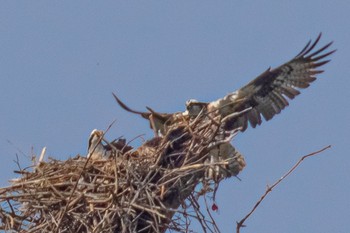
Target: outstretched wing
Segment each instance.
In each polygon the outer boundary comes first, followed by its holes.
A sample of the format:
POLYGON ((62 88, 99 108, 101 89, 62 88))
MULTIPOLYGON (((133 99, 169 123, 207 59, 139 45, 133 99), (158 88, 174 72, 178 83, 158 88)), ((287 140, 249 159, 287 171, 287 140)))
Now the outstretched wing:
POLYGON ((230 94, 222 99, 213 102, 217 108, 222 108, 226 109, 224 115, 250 108, 252 109, 232 122, 226 122, 227 128, 231 129, 241 127, 243 132, 247 127, 249 122, 253 128, 262 123, 261 114, 267 122, 271 119, 289 104, 287 99, 292 99, 300 93, 298 89, 305 89, 316 79, 315 75, 324 72, 318 68, 331 60, 323 60, 337 50, 333 50, 325 53, 326 49, 333 43, 331 42, 319 49, 314 51, 315 46, 317 45, 321 37, 321 33, 314 42, 309 41, 302 51, 294 58, 288 62, 274 69, 268 69, 248 84, 235 92, 230 94))

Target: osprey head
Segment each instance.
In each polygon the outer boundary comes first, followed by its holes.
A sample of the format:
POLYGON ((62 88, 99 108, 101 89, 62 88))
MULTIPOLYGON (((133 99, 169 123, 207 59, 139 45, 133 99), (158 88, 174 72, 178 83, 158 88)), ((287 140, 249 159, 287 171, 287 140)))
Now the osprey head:
POLYGON ((96 144, 101 143, 103 134, 103 131, 95 129, 91 132, 89 139, 89 144, 88 148, 93 148, 91 147, 96 146, 96 144))
POLYGON ((107 152, 105 147, 102 143, 103 137, 103 131, 95 129, 90 134, 88 149, 88 152, 87 157, 92 157, 92 159, 97 159, 106 156, 106 152, 107 152))
POLYGON ((192 117, 197 117, 202 111, 206 111, 206 108, 208 104, 204 102, 200 102, 194 99, 189 99, 191 100, 186 101, 186 108, 189 116, 192 117))

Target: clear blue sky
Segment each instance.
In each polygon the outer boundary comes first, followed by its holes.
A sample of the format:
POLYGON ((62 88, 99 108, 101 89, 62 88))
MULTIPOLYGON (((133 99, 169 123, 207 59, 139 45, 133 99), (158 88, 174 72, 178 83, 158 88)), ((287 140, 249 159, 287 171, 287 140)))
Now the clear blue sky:
MULTIPOLYGON (((92 129, 105 129, 116 118, 116 123, 106 137, 112 139, 123 135, 130 139, 142 133, 151 138, 152 133, 145 121, 120 109, 114 101, 110 92, 115 92, 132 107, 142 110, 147 105, 159 111, 166 112, 182 111, 186 100, 193 98, 203 101, 214 100, 242 86, 270 66, 274 67, 290 59, 300 51, 309 39, 315 39, 319 32, 324 32, 320 45, 334 40, 333 48, 339 49, 332 57, 332 62, 324 67, 325 71, 313 85, 290 103, 289 107, 272 120, 255 129, 250 129, 236 137, 233 143, 246 157, 247 166, 240 176, 241 182, 234 179, 225 181, 217 195, 219 213, 213 213, 223 232, 234 232, 235 222, 241 219, 265 190, 266 185, 274 182, 303 155, 331 144, 332 149, 304 162, 292 176, 274 190, 251 218, 245 223, 249 226, 241 232, 280 232, 289 233, 330 232, 345 233, 350 232, 349 218, 350 214, 350 122, 349 104, 350 94, 350 32, 349 21, 350 3, 346 1, 233 1, 27 1, 5 1, 1 3, 0 14, 0 126, 1 186, 8 185, 7 180, 16 176, 12 171, 16 169, 15 158, 17 153, 23 165, 28 165, 30 161, 23 155, 38 154, 45 145, 49 156, 59 159, 66 159, 77 154, 86 154, 87 140, 92 129)), ((142 143, 137 140, 134 145, 142 143)))

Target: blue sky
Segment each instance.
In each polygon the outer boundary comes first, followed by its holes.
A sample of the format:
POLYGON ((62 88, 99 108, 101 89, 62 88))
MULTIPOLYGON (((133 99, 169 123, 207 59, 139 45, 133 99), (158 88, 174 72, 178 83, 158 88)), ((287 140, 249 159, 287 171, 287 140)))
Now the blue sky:
MULTIPOLYGON (((301 50, 308 40, 316 38, 320 31, 324 33, 319 45, 334 41, 333 48, 339 49, 332 57, 332 61, 324 67, 325 71, 314 84, 291 102, 289 107, 272 120, 255 129, 250 129, 236 137, 232 143, 246 156, 247 167, 240 176, 241 180, 232 179, 224 181, 217 195, 218 213, 213 214, 222 232, 234 232, 235 222, 243 218, 264 191, 267 184, 272 184, 302 156, 330 144, 333 148, 304 162, 295 173, 273 191, 262 205, 246 223, 248 227, 241 232, 350 232, 349 220, 350 210, 350 149, 349 98, 350 75, 349 56, 350 52, 349 1, 303 1, 288 1, 53 1, 3 1, 0 10, 0 107, 1 111, 0 126, 1 186, 8 185, 7 180, 17 176, 11 172, 17 168, 14 162, 17 153, 23 166, 30 164, 27 156, 40 153, 42 147, 46 146, 48 155, 58 159, 66 159, 77 154, 86 154, 88 136, 93 128, 106 129, 112 121, 117 121, 106 137, 112 139, 122 136, 131 139, 140 134, 145 134, 145 139, 153 136, 146 121, 123 111, 116 104, 110 93, 115 92, 133 108, 143 110, 146 105, 162 112, 184 111, 184 102, 192 97, 202 101, 211 101, 221 97, 245 84, 270 66, 275 67, 289 60, 301 50)), ((135 146, 140 144, 141 140, 133 142, 135 146)))

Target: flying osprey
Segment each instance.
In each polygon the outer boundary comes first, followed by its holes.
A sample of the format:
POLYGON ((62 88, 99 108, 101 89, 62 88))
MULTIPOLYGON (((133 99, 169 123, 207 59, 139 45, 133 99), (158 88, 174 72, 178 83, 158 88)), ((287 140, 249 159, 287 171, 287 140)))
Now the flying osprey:
POLYGON ((190 100, 186 102, 186 111, 171 114, 167 113, 157 113, 147 106, 148 112, 143 112, 132 110, 115 95, 113 95, 120 106, 127 111, 138 114, 150 121, 151 128, 157 133, 164 135, 167 131, 168 126, 179 120, 181 118, 190 119, 195 117, 201 113, 218 115, 223 118, 235 113, 241 112, 240 116, 232 118, 225 123, 225 130, 231 130, 239 127, 242 132, 246 130, 248 126, 248 122, 254 128, 262 123, 261 114, 267 122, 289 105, 287 99, 291 99, 300 94, 299 89, 305 89, 316 79, 315 75, 324 72, 319 67, 331 61, 330 60, 323 60, 337 50, 325 52, 333 42, 329 43, 319 49, 314 51, 321 37, 321 33, 312 44, 310 40, 298 55, 291 60, 284 64, 274 69, 269 68, 248 84, 218 100, 209 103, 190 100))

